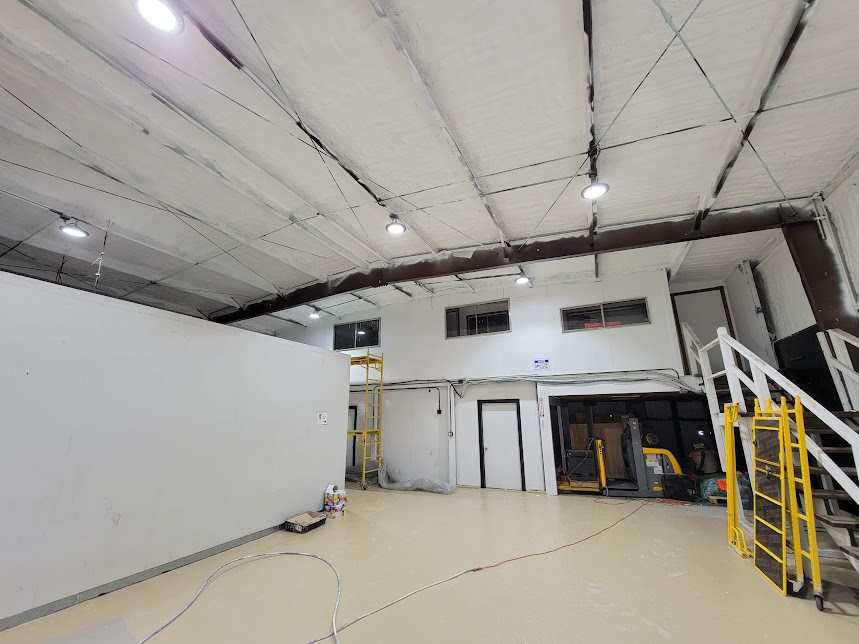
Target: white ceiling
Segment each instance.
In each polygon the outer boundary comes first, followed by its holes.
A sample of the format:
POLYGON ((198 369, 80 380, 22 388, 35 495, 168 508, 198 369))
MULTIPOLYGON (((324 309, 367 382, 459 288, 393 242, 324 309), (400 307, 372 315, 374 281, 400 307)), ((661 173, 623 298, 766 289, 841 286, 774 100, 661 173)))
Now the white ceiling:
MULTIPOLYGON (((588 229, 592 209, 578 194, 585 184, 590 128, 588 49, 580 0, 546 0, 538 3, 399 0, 268 2, 264 0, 189 0, 195 18, 234 54, 242 70, 217 51, 189 19, 179 35, 160 34, 142 21, 128 0, 0 0, 0 268, 52 280, 79 287, 92 289, 95 259, 105 250, 99 292, 200 317, 344 274, 459 249, 498 246, 501 235, 515 242, 588 229), (58 214, 79 218, 91 236, 80 242, 60 234, 58 214), (410 232, 394 238, 383 230, 391 211, 401 214, 410 232)), ((718 176, 736 128, 723 104, 741 121, 786 38, 785 25, 800 0, 661 0, 694 57, 674 35, 654 0, 598 0, 593 3, 594 131, 600 146, 598 174, 613 187, 598 206, 599 226, 620 225, 692 213, 718 176)), ((744 148, 714 206, 723 209, 832 191, 859 152, 859 2, 824 0, 816 9, 752 134, 755 151, 744 148)), ((600 257, 600 274, 675 265, 682 244, 600 257)), ((415 297, 491 285, 510 278, 504 273, 441 278, 399 285, 415 297)), ((527 266, 537 284, 593 278, 593 257, 527 266)), ((360 294, 376 304, 345 294, 333 307, 335 314, 410 299, 392 286, 360 294)), ((708 242, 695 241, 675 279, 708 271, 708 242)), ((756 254, 768 236, 761 233, 753 244, 713 240, 714 247, 756 254)))

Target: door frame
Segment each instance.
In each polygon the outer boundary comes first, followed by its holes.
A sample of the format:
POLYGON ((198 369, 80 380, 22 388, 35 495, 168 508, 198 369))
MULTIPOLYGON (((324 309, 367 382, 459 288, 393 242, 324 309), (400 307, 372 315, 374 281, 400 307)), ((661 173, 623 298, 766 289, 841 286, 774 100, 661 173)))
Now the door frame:
POLYGON ((733 325, 732 317, 724 285, 704 288, 670 293, 673 312, 677 333, 681 351, 681 356, 684 369, 684 373, 691 375, 691 366, 688 359, 687 350, 684 345, 681 325, 676 305, 675 297, 711 291, 719 291, 725 313, 726 320, 728 325, 728 330, 732 337, 736 336, 733 325))
MULTIPOLYGON (((358 405, 349 405, 348 410, 354 410, 355 412, 352 431, 357 432, 358 409, 358 405)), ((352 466, 355 467, 356 465, 356 453, 357 437, 353 435, 352 458, 352 466)), ((348 419, 348 413, 347 416, 348 419)))
POLYGON ((477 401, 478 429, 481 488, 486 488, 484 442, 483 407, 484 403, 515 404, 516 408, 519 454, 520 460, 521 491, 526 491, 523 442, 520 399, 483 399, 477 401))

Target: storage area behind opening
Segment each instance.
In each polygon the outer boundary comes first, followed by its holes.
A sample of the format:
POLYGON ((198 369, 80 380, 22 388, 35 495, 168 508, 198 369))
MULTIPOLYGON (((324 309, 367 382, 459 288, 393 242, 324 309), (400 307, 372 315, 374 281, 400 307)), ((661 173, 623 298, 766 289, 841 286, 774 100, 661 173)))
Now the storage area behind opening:
POLYGON ((635 475, 645 470, 644 464, 659 476, 663 473, 685 474, 693 476, 718 471, 717 449, 705 398, 697 395, 662 394, 628 396, 550 397, 550 404, 557 480, 561 491, 570 491, 569 486, 578 487, 577 480, 591 478, 584 474, 585 470, 604 471, 605 482, 593 490, 613 495, 636 496, 661 496, 661 481, 655 479, 649 487, 644 484, 644 477, 635 475), (641 464, 635 465, 640 453, 641 464))

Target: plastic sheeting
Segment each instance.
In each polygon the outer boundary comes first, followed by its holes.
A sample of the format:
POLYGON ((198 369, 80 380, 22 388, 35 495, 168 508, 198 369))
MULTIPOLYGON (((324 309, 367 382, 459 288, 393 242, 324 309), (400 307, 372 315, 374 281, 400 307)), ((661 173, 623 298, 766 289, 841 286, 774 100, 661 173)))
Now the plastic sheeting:
POLYGON ((387 472, 387 464, 383 461, 381 469, 379 473, 379 482, 380 486, 386 489, 401 490, 421 490, 434 493, 443 494, 453 494, 456 490, 456 485, 434 481, 427 479, 419 479, 399 481, 387 472))

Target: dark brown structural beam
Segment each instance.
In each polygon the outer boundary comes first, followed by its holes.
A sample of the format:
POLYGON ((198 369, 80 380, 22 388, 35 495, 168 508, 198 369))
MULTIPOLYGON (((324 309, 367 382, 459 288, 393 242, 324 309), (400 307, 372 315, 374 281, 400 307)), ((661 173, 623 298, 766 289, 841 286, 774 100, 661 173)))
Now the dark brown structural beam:
POLYGON ((851 305, 851 296, 846 282, 847 276, 843 275, 837 252, 832 243, 828 243, 822 239, 820 229, 814 221, 784 227, 784 235, 820 331, 837 328, 859 337, 859 317, 851 305))
POLYGON ((352 273, 341 278, 300 288, 288 294, 250 304, 246 308, 213 316, 212 320, 221 323, 235 322, 314 302, 324 298, 353 291, 399 283, 543 261, 563 259, 758 231, 788 226, 813 219, 814 213, 809 201, 807 208, 777 204, 712 212, 697 231, 692 229, 696 214, 664 220, 644 222, 622 227, 601 229, 591 242, 587 233, 543 241, 534 240, 520 247, 475 250, 470 256, 447 256, 352 273))

